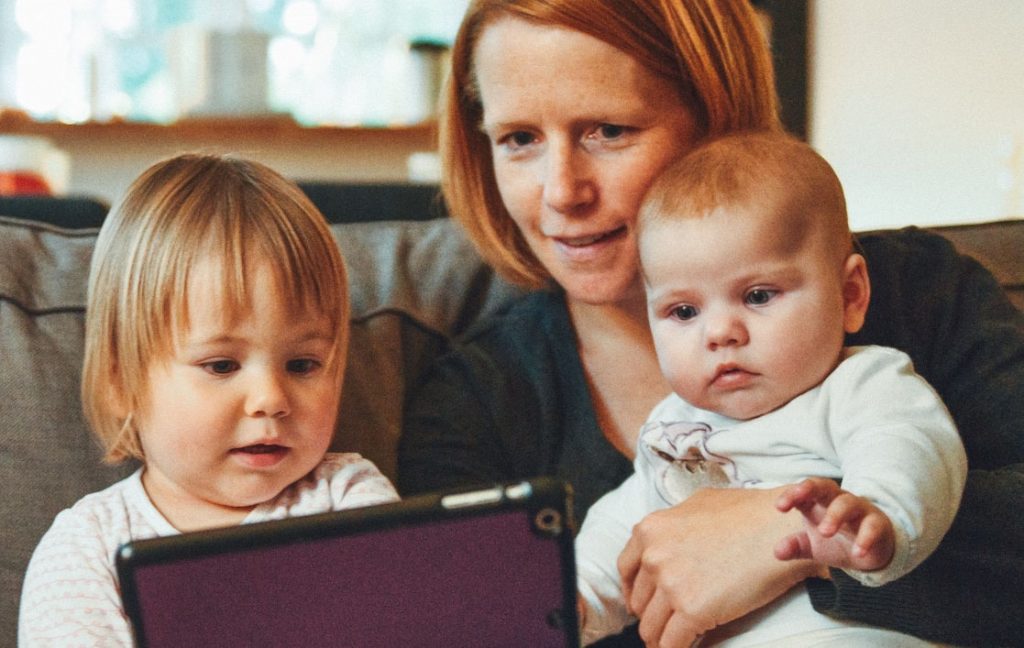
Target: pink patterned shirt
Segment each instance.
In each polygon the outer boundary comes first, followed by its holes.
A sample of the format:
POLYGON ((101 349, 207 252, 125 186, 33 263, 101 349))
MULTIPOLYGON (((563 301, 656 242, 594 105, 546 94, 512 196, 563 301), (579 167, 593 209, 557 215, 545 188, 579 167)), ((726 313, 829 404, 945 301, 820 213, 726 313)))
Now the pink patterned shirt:
MULTIPOLYGON (((40 646, 81 647, 132 646, 132 639, 129 623, 123 612, 114 563, 115 551, 126 541, 180 533, 154 508, 142 485, 141 470, 102 491, 88 495, 60 513, 35 550, 27 570, 21 597, 17 644, 22 648, 40 646)), ((371 462, 354 453, 327 454, 321 464, 308 475, 285 489, 275 498, 258 506, 250 512, 242 524, 295 517, 394 501, 398 496, 393 486, 371 462)))

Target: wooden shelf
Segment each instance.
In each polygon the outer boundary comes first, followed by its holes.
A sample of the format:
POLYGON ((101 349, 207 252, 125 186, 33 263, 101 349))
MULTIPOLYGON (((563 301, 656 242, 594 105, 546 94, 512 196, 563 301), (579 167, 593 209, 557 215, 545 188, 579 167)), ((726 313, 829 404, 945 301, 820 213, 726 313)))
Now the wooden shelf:
POLYGON ((377 126, 303 126, 289 116, 245 117, 208 117, 183 119, 170 124, 162 124, 121 120, 69 124, 58 122, 37 122, 22 111, 0 108, 0 134, 17 134, 46 136, 58 140, 70 137, 147 137, 197 139, 235 137, 296 140, 364 137, 377 135, 402 136, 416 139, 433 140, 436 125, 432 122, 408 125, 377 126))
POLYGON ((69 158, 71 171, 67 192, 98 196, 111 203, 120 196, 134 177, 155 161, 185 151, 219 152, 237 154, 263 162, 288 177, 308 181, 357 182, 403 182, 409 179, 409 158, 415 153, 436 151, 437 137, 435 123, 383 127, 337 126, 304 127, 287 116, 244 118, 193 118, 169 124, 118 121, 71 124, 37 121, 22 112, 0 108, 0 134, 44 136, 69 158))

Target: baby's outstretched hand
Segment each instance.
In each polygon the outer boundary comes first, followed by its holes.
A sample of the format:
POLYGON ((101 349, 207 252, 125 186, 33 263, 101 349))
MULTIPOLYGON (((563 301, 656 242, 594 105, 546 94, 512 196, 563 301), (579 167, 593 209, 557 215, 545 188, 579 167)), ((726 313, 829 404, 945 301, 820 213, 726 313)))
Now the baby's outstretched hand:
POLYGON ((775 555, 779 560, 810 559, 834 567, 867 571, 881 569, 889 563, 894 552, 895 533, 890 519, 870 501, 841 489, 835 481, 825 478, 809 478, 785 490, 776 502, 776 508, 783 513, 795 508, 802 513, 805 522, 804 530, 783 538, 775 547, 775 555))

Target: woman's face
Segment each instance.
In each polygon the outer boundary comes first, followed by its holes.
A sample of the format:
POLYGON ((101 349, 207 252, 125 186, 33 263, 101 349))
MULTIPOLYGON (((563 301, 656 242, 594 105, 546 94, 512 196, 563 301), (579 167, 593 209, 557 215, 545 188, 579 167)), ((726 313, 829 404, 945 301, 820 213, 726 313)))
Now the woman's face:
POLYGON ((565 28, 539 25, 514 18, 504 18, 486 27, 475 49, 475 71, 483 107, 483 128, 490 140, 497 183, 505 205, 537 258, 572 299, 596 304, 616 302, 641 295, 637 269, 636 218, 639 204, 653 178, 673 159, 692 147, 698 137, 695 120, 670 82, 649 72, 625 53, 593 37, 565 28))

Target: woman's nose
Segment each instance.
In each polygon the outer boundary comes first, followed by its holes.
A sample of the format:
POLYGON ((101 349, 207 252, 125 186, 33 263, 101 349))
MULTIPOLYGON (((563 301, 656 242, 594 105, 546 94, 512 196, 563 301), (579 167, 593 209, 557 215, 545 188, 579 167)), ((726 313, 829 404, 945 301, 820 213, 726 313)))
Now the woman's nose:
POLYGON ((247 416, 257 417, 280 418, 286 416, 290 413, 289 401, 283 377, 272 371, 267 371, 253 377, 250 384, 245 406, 247 416))
POLYGON ((742 318, 734 313, 728 311, 716 313, 705 313, 705 334, 707 347, 712 350, 746 345, 749 341, 749 332, 742 318))
POLYGON ((583 154, 570 145, 552 147, 547 158, 542 180, 544 203, 553 211, 564 214, 570 214, 591 203, 596 195, 594 183, 590 173, 588 162, 583 158, 583 154))

